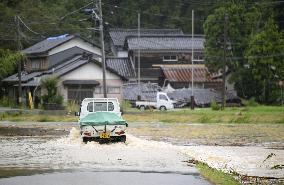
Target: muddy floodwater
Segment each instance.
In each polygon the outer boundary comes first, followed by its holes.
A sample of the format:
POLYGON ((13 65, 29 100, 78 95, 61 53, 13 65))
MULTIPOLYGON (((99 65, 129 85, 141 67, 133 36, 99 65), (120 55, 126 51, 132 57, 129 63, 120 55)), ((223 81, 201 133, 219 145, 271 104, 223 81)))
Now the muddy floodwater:
POLYGON ((233 124, 174 124, 152 123, 131 123, 127 131, 127 143, 117 143, 99 144, 95 142, 82 143, 79 132, 77 123, 24 123, 2 122, 0 126, 0 185, 27 184, 31 185, 36 184, 96 184, 100 185, 115 184, 130 184, 134 185, 147 184, 176 184, 211 184, 202 177, 194 166, 188 163, 191 159, 203 162, 214 168, 227 172, 233 172, 247 179, 248 176, 257 179, 264 179, 263 183, 258 182, 255 184, 284 184, 284 134, 284 126, 280 124, 269 125, 261 124, 257 125, 233 124))
POLYGON ((93 142, 85 144, 81 141, 78 128, 73 127, 68 135, 64 136, 48 136, 43 134, 35 136, 2 136, 0 139, 0 171, 1 175, 0 184, 6 185, 19 184, 23 185, 27 184, 31 185, 36 184, 95 184, 101 185, 114 184, 166 184, 209 184, 198 172, 194 167, 189 167, 186 161, 190 159, 187 155, 183 153, 175 146, 168 143, 144 140, 128 134, 126 143, 118 143, 100 144, 93 142))

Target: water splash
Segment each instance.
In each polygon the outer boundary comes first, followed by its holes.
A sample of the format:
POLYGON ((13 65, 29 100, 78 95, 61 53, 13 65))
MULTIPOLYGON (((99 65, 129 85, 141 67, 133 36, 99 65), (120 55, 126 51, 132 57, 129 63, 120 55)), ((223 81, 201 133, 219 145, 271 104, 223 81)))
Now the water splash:
POLYGON ((48 139, 34 138, 22 138, 17 140, 5 139, 0 142, 0 150, 5 152, 0 153, 0 166, 32 168, 49 169, 98 169, 102 170, 109 169, 127 170, 150 171, 171 171, 188 172, 188 167, 182 161, 187 160, 186 156, 181 154, 176 146, 164 142, 150 141, 138 138, 132 135, 128 134, 126 143, 115 143, 101 144, 94 142, 83 143, 80 136, 80 132, 78 128, 73 127, 70 131, 69 135, 61 138, 48 139))

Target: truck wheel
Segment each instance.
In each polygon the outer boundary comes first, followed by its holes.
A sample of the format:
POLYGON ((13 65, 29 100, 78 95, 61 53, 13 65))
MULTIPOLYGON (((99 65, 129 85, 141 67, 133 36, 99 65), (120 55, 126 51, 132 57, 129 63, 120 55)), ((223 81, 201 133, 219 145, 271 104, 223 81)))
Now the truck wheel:
POLYGON ((143 111, 145 111, 145 106, 140 106, 140 110, 143 111))
POLYGON ((166 111, 167 110, 165 106, 161 106, 160 109, 162 111, 166 111))
POLYGON ((88 138, 84 137, 82 138, 84 143, 87 144, 88 140, 88 138))
POLYGON ((122 135, 124 136, 120 136, 120 141, 125 143, 126 141, 126 135, 122 135))

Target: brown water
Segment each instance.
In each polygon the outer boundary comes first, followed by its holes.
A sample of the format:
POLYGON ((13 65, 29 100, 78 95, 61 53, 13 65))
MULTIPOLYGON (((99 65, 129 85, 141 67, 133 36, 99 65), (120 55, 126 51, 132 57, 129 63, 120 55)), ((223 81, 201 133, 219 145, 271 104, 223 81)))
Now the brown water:
POLYGON ((82 143, 79 132, 76 128, 72 128, 69 135, 60 138, 52 137, 41 137, 37 136, 29 137, 0 137, 0 172, 6 169, 9 173, 6 172, 10 178, 4 178, 0 179, 0 184, 10 185, 15 184, 83 184, 96 184, 100 185, 113 184, 205 184, 209 184, 199 174, 197 170, 193 167, 189 167, 184 161, 189 160, 188 156, 180 152, 180 148, 171 144, 162 142, 144 140, 131 135, 127 135, 127 143, 113 143, 100 145, 94 142, 90 142, 86 144, 82 143), (13 175, 13 169, 20 169, 33 172, 31 173, 21 173, 25 175, 29 174, 29 176, 17 176, 16 170, 13 175))

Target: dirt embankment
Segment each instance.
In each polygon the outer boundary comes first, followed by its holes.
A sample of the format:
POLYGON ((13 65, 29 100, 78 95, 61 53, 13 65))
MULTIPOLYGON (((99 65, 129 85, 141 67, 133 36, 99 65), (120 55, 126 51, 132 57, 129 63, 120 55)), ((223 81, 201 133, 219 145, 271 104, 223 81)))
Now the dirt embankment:
POLYGON ((77 125, 73 123, 57 124, 59 123, 33 123, 29 122, 23 123, 3 122, 5 123, 0 124, 0 136, 56 136, 60 137, 66 135, 68 135, 71 128, 77 125))

